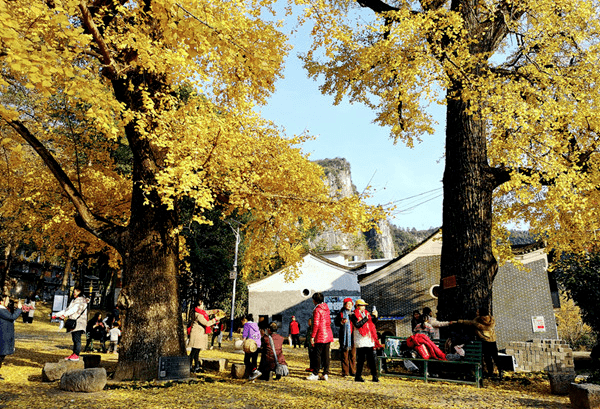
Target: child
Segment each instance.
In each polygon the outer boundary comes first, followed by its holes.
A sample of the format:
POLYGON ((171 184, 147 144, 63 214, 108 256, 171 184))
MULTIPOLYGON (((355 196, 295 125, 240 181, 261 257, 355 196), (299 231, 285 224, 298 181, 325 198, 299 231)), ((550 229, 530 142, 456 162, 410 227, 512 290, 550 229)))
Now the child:
POLYGON ((119 323, 115 322, 109 332, 110 343, 110 347, 108 348, 113 352, 111 353, 116 353, 117 351, 117 347, 119 339, 121 335, 121 331, 119 328, 119 323))

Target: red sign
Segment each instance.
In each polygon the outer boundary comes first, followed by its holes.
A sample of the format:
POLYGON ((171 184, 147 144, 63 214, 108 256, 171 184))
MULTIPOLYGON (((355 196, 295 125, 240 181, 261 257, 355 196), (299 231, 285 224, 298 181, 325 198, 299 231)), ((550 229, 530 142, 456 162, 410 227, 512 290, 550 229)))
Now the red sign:
POLYGON ((457 285, 456 280, 456 276, 454 275, 452 276, 446 277, 442 279, 443 287, 444 289, 455 288, 457 285))

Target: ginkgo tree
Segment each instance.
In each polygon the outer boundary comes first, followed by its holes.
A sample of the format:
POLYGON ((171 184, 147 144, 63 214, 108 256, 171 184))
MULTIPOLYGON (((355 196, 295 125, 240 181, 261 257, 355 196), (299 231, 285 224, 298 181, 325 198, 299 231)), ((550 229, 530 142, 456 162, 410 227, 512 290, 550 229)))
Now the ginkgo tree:
POLYGON ((365 205, 358 196, 336 201, 329 199, 320 168, 310 162, 298 145, 307 136, 283 137, 281 130, 255 113, 257 104, 264 104, 280 74, 287 50, 286 37, 278 31, 279 22, 263 20, 262 15, 270 12, 271 1, 232 1, 156 0, 134 1, 104 0, 53 0, 29 2, 17 0, 0 3, 0 94, 5 95, 15 91, 27 94, 26 102, 3 102, 0 106, 0 117, 13 131, 3 143, 20 145, 22 150, 35 151, 70 203, 60 214, 73 216, 78 225, 116 250, 122 259, 123 283, 119 303, 124 312, 123 337, 115 379, 143 379, 156 377, 159 357, 185 355, 185 342, 178 296, 178 267, 185 250, 177 205, 182 198, 193 202, 195 222, 207 222, 202 213, 218 204, 223 207, 223 215, 248 213, 250 221, 244 226, 246 240, 245 269, 268 269, 274 260, 296 262, 303 229, 330 223, 344 230, 354 230, 358 224, 366 227, 380 212, 365 205), (67 120, 56 120, 56 100, 72 113, 83 112, 76 123, 86 122, 90 127, 73 138, 67 120), (83 165, 73 157, 86 158, 83 165))
MULTIPOLYGON (((20 244, 32 244, 43 260, 57 262, 62 259, 67 265, 64 271, 70 271, 70 262, 83 254, 94 254, 104 250, 110 257, 113 267, 117 267, 117 258, 114 249, 106 249, 107 245, 90 233, 76 225, 71 206, 68 199, 45 166, 31 149, 23 149, 22 143, 13 139, 14 130, 4 122, 0 126, 0 205, 0 243, 6 246, 6 252, 11 255, 7 257, 7 268, 3 273, 9 272, 9 265, 20 244)), ((72 142, 64 146, 62 157, 74 171, 73 179, 79 190, 86 186, 86 195, 89 201, 92 196, 96 206, 110 207, 113 216, 128 214, 126 190, 129 184, 126 178, 113 179, 114 183, 122 184, 111 197, 97 193, 87 188, 92 187, 98 183, 90 183, 90 172, 85 170, 92 165, 92 160, 99 164, 111 159, 109 153, 97 145, 93 156, 89 156, 82 145, 80 138, 82 132, 88 131, 89 126, 76 117, 84 112, 67 112, 61 109, 60 101, 54 101, 51 116, 68 126, 55 128, 55 133, 66 132, 63 136, 72 142)), ((31 105, 23 91, 15 88, 9 94, 3 94, 0 98, 4 103, 25 107, 31 105)), ((68 285, 68 274, 64 274, 62 286, 66 289, 68 285)), ((3 277, 0 284, 5 282, 3 277)))
POLYGON ((438 305, 440 317, 448 319, 463 317, 472 318, 480 306, 491 306, 492 284, 498 269, 497 259, 504 261, 509 256, 506 226, 509 221, 524 222, 554 249, 580 251, 596 237, 595 232, 600 226, 599 207, 599 84, 600 30, 599 2, 572 0, 356 0, 296 0, 305 10, 303 17, 314 20, 312 48, 302 57, 309 74, 321 81, 322 92, 334 95, 336 103, 344 98, 364 104, 375 112, 375 122, 390 129, 390 137, 411 146, 425 134, 434 132, 434 124, 444 119, 432 117, 429 106, 445 105, 445 165, 443 180, 443 243, 441 261, 442 289, 438 305))

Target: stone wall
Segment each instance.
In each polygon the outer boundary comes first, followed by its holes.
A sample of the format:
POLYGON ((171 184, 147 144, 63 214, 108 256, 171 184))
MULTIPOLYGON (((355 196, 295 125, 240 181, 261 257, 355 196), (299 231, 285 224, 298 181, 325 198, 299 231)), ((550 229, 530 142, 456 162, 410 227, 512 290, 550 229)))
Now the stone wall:
POLYGON ((519 270, 513 264, 508 263, 500 267, 493 285, 493 314, 496 319, 496 327, 497 341, 499 348, 505 348, 510 341, 523 341, 547 339, 559 339, 557 329, 552 302, 552 298, 546 266, 546 259, 540 250, 526 255, 522 261, 528 270, 519 270), (533 316, 543 317, 545 325, 544 330, 539 332, 534 329, 532 321, 533 316))
POLYGON ((513 341, 508 343, 506 350, 506 354, 514 356, 517 363, 516 372, 529 372, 548 371, 552 372, 565 371, 574 371, 573 351, 565 341, 553 339, 538 339, 527 342, 519 342, 513 341))

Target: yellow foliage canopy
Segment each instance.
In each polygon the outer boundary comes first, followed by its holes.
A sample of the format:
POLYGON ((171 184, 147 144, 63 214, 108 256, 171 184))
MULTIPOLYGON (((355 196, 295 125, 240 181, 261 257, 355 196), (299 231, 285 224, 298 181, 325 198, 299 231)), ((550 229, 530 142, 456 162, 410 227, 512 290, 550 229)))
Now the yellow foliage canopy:
MULTIPOLYGON (((31 203, 32 210, 46 205, 45 230, 60 225, 60 233, 64 235, 73 228, 72 217, 77 212, 89 232, 111 244, 120 243, 106 232, 122 232, 142 200, 146 209, 162 207, 175 212, 180 198, 191 198, 195 204, 195 221, 205 222, 201 213, 218 203, 224 206, 224 218, 235 211, 252 213, 246 236, 250 244, 245 265, 252 269, 266 266, 275 254, 287 261, 297 261, 301 219, 304 228, 328 223, 351 231, 357 224, 366 228, 372 219, 382 215, 375 209, 365 206, 359 196, 337 201, 329 199, 319 166, 310 163, 298 146, 306 136, 286 138, 280 129, 255 114, 256 104, 264 104, 282 70, 282 60, 290 48, 278 28, 280 23, 263 20, 260 13, 270 13, 272 1, 231 1, 155 0, 144 2, 130 2, 57 0, 33 3, 20 0, 0 3, 0 116, 7 126, 1 134, 10 141, 12 162, 17 154, 26 155, 28 163, 35 163, 46 187, 52 174, 59 181, 64 193, 51 189, 43 194, 35 188, 42 180, 24 182, 24 159, 7 171, 30 187, 12 199, 31 203), (52 173, 43 172, 18 134, 41 155, 52 173), (143 200, 135 199, 137 188, 143 200)), ((34 211, 26 216, 33 221, 34 211)))
MULTIPOLYGON (((452 100, 460 100, 467 108, 463 114, 480 123, 484 130, 488 178, 494 178, 494 206, 495 238, 508 237, 503 226, 510 222, 520 221, 531 227, 533 233, 542 234, 555 249, 582 250, 596 237, 594 232, 600 228, 599 115, 600 11, 596 2, 563 0, 505 1, 486 0, 474 2, 437 0, 416 2, 367 0, 348 0, 326 1, 298 0, 306 9, 306 16, 314 20, 313 47, 304 59, 310 75, 323 78, 322 90, 335 96, 337 103, 343 98, 363 103, 376 112, 376 123, 390 128, 390 135, 396 142, 400 140, 410 146, 425 133, 432 133, 436 118, 431 117, 426 108, 431 104, 446 104, 452 100)), ((449 118, 459 113, 448 111, 449 118)), ((509 256, 506 247, 501 254, 509 256)))

